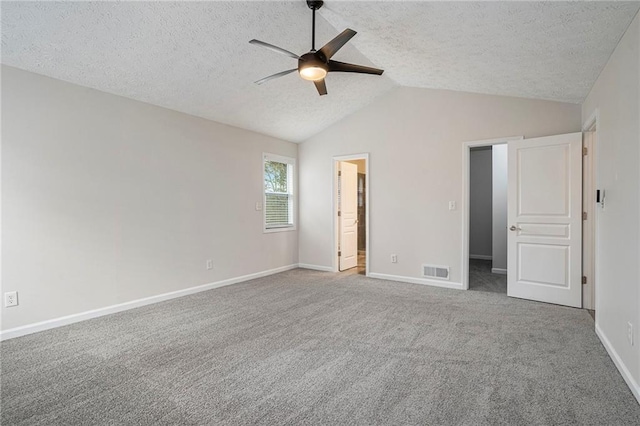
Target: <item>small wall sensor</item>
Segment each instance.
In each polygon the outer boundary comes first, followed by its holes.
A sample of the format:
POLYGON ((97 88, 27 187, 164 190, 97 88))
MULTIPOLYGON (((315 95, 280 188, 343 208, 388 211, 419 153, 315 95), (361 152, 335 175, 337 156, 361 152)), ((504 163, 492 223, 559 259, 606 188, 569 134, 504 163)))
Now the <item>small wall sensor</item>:
POLYGON ((605 203, 605 191, 603 190, 598 190, 600 189, 596 190, 596 203, 600 204, 601 208, 604 209, 605 203))

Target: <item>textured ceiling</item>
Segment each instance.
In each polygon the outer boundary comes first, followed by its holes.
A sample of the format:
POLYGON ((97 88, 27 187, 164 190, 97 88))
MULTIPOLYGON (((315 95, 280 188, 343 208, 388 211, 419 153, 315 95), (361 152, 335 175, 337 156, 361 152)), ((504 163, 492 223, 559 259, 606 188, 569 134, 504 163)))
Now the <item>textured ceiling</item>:
POLYGON ((398 84, 406 86, 445 89, 580 103, 584 100, 624 32, 629 25, 640 7, 640 2, 531 2, 509 1, 483 2, 374 2, 366 4, 366 13, 362 13, 363 3, 338 1, 323 10, 323 16, 336 27, 350 26, 361 30, 361 36, 353 42, 360 52, 387 70, 387 75, 398 84))
POLYGON ((353 2, 327 0, 317 22, 317 43, 319 47, 348 26, 359 34, 335 56, 337 60, 385 68, 383 77, 334 73, 327 76, 328 96, 319 97, 312 83, 301 80, 295 73, 257 87, 252 81, 295 66, 297 61, 249 44, 248 39, 257 38, 300 54, 310 49, 310 11, 302 0, 291 2, 274 1, 152 2, 2 2, 2 63, 71 82, 289 140, 302 141, 367 104, 396 85, 438 88, 576 102, 582 102, 640 5, 636 2, 353 2))

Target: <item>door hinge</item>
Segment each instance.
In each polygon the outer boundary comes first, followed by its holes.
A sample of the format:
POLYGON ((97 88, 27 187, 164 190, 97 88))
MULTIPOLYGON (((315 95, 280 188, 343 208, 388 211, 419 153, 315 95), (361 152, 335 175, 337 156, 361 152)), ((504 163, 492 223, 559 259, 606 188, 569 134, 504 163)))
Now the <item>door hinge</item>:
POLYGON ((587 220, 587 212, 583 212, 582 217, 583 220, 587 220))
POLYGON ((338 176, 341 176, 341 171, 338 171, 338 176))
POLYGON ((583 147, 583 156, 587 156, 588 154, 588 149, 587 147, 583 147))
POLYGON ((587 278, 586 276, 582 276, 582 282, 583 286, 585 284, 587 284, 587 278))
POLYGON ((338 256, 341 257, 341 251, 338 251, 338 256))
POLYGON ((341 211, 338 211, 338 217, 341 217, 341 211))

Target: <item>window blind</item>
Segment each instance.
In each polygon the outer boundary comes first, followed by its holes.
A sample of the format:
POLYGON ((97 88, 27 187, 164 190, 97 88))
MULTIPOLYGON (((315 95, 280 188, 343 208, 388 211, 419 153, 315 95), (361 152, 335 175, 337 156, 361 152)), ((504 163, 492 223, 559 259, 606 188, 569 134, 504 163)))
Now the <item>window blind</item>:
POLYGON ((265 155, 264 168, 265 208, 265 229, 293 227, 293 190, 292 186, 293 178, 293 159, 289 159, 281 157, 273 158, 276 156, 265 155))

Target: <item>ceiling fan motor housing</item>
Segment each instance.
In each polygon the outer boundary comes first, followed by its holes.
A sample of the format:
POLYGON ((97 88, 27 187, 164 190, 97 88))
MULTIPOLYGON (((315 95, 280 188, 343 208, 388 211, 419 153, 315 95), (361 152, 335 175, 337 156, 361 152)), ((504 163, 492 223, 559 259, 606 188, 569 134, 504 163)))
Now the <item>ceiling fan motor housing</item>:
POLYGON ((298 65, 299 69, 305 68, 310 66, 323 68, 328 69, 328 61, 325 55, 320 51, 314 52, 309 52, 301 56, 298 61, 298 65))
POLYGON ((298 63, 298 71, 303 78, 310 80, 314 80, 323 78, 329 70, 328 61, 325 55, 321 51, 309 52, 300 57, 298 63), (314 78, 311 76, 316 76, 319 78, 314 78))

